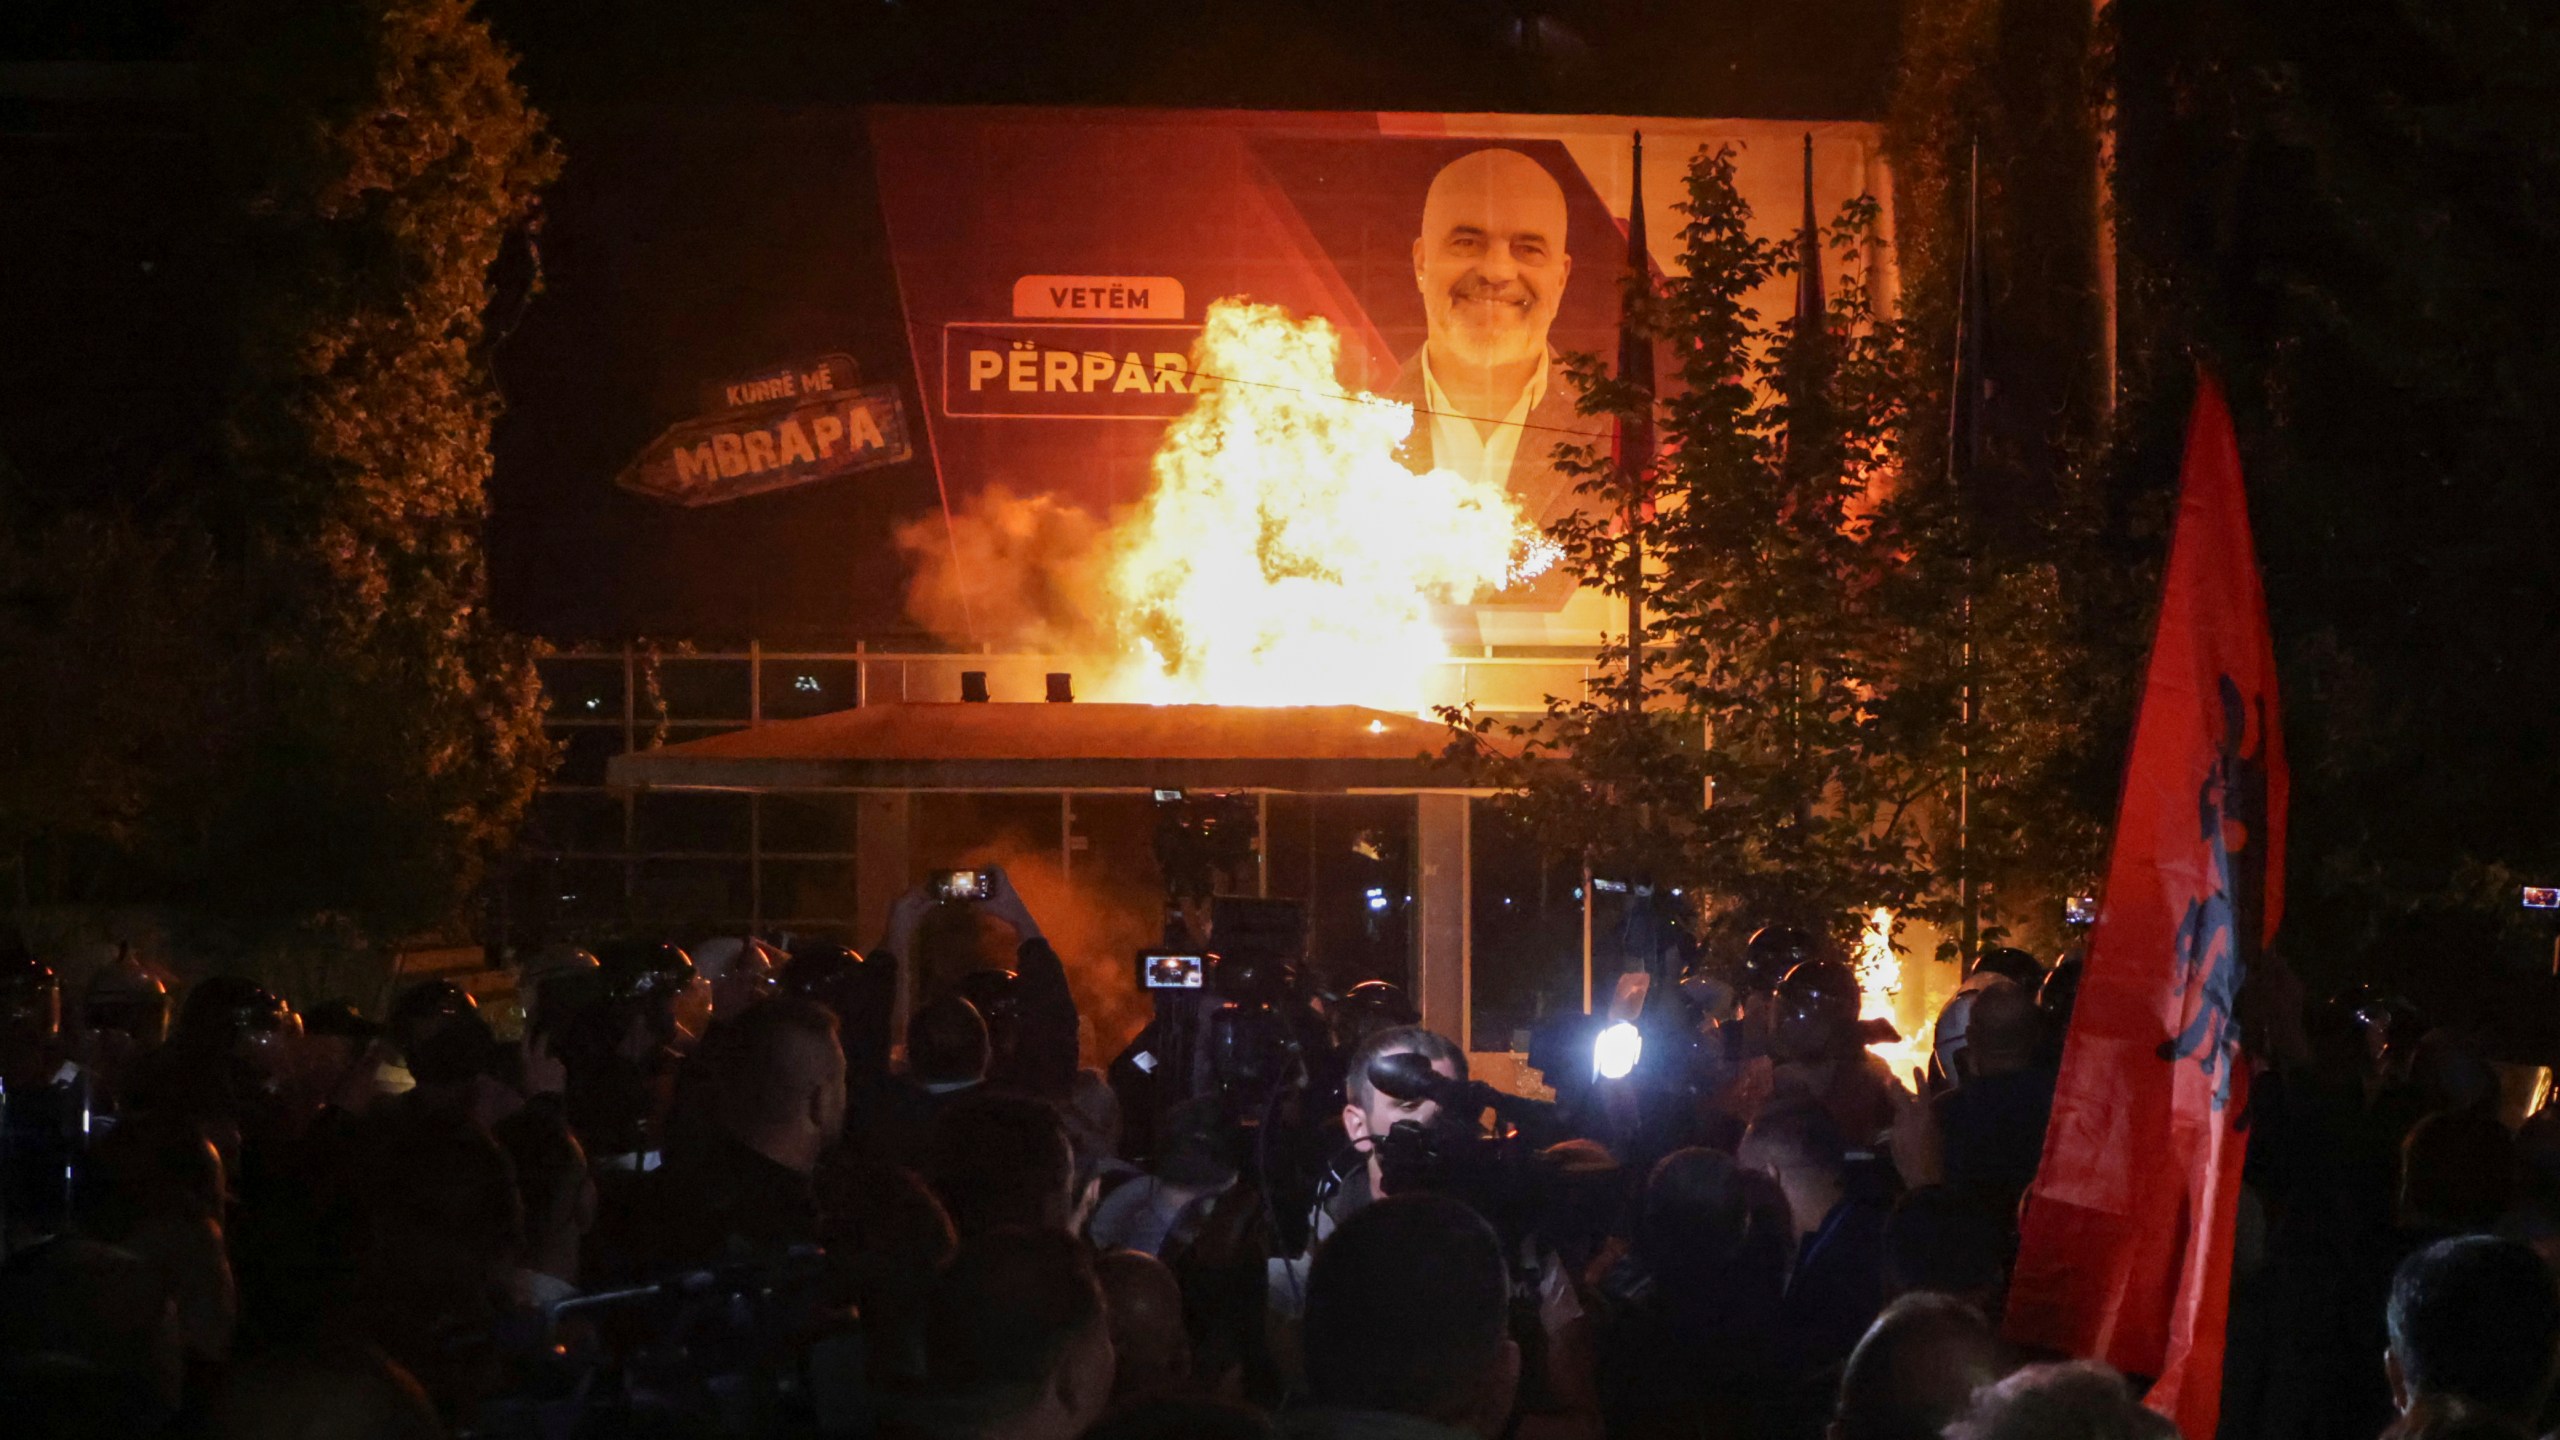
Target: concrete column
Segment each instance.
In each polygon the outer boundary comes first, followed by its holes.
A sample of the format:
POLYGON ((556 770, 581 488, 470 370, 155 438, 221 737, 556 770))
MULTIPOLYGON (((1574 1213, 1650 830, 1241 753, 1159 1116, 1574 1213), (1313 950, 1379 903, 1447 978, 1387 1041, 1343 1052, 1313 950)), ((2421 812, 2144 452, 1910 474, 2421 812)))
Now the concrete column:
MULTIPOLYGON (((857 803, 856 868, 857 947, 877 945, 886 928, 891 905, 910 887, 909 872, 910 795, 905 792, 862 793, 857 803)), ((894 1035, 903 1036, 911 1006, 914 965, 913 956, 898 956, 900 971, 896 997, 894 1035)))
POLYGON ((1472 1050, 1471 1035, 1469 801, 1464 795, 1424 794, 1417 797, 1418 882, 1417 913, 1419 940, 1417 999, 1425 1026, 1458 1041, 1462 1049, 1472 1050))

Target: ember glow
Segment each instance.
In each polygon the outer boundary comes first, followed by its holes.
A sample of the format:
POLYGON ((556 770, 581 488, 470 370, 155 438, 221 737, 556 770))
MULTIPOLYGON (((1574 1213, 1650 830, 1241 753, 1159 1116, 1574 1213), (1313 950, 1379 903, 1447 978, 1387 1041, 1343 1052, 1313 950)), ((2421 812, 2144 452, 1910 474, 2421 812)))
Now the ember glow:
POLYGON ((1103 687, 1112 697, 1153 702, 1258 705, 1354 704, 1419 713, 1427 674, 1447 653, 1430 607, 1460 602, 1553 563, 1506 490, 1441 471, 1413 476, 1394 457, 1413 420, 1409 407, 1343 388, 1337 376, 1340 338, 1323 318, 1296 319, 1277 308, 1228 299, 1210 306, 1193 369, 1212 381, 1168 431, 1153 460, 1155 491, 1109 536, 1102 580, 1106 603, 1122 630, 1128 659, 1103 687))

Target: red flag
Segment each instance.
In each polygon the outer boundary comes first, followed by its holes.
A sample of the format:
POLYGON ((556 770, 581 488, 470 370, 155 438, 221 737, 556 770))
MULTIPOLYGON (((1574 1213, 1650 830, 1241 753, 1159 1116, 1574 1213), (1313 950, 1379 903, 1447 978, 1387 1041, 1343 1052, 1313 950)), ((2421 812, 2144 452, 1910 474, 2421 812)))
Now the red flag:
POLYGON ((2287 790, 2273 654, 2230 416, 2217 383, 2205 376, 2190 420, 2177 519, 2100 914, 2092 934, 2039 1174, 2028 1199, 2005 1325, 2012 1340, 2103 1360, 2156 1381, 2147 1404, 2175 1421, 2188 1440, 2210 1440, 2218 1418, 2234 1222, 2245 1149, 2250 1076, 2236 1013, 2241 985, 2280 921, 2287 790))

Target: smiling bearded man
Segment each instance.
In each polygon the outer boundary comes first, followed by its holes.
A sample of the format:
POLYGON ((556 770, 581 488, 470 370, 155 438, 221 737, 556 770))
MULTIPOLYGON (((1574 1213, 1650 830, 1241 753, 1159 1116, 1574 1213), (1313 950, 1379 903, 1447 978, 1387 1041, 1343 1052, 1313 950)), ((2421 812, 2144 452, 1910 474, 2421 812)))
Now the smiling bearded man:
MULTIPOLYGON (((1565 192, 1546 168, 1519 150, 1488 148, 1464 154, 1438 172, 1428 190, 1411 258, 1427 321, 1427 342, 1404 363, 1390 396, 1417 408, 1404 455, 1416 472, 1440 469, 1508 487, 1530 521, 1543 526, 1576 508, 1573 480, 1555 470, 1551 454, 1557 442, 1593 432, 1597 422, 1576 415, 1574 389, 1549 347, 1549 335, 1571 270, 1565 192)), ((1562 596, 1531 596, 1516 586, 1503 601, 1557 603, 1562 596)))

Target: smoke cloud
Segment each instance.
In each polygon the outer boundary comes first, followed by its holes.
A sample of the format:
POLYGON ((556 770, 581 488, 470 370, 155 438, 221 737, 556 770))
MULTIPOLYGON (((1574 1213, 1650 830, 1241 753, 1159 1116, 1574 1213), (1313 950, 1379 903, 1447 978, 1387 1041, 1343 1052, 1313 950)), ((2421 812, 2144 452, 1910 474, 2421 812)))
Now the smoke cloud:
POLYGON ((1050 494, 1020 495, 1000 484, 962 501, 946 526, 940 514, 926 515, 896 527, 894 541, 911 568, 906 605, 911 618, 940 638, 1064 656, 1102 655, 1115 650, 1103 588, 1107 538, 1114 523, 1050 494))

